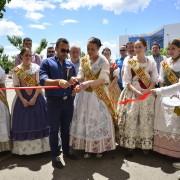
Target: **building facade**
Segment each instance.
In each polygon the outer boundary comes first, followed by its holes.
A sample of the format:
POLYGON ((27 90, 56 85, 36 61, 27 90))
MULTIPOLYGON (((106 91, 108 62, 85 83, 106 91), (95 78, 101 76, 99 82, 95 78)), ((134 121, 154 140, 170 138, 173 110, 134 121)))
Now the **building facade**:
POLYGON ((147 42, 147 49, 150 49, 153 43, 154 42, 158 42, 156 43, 160 44, 161 48, 165 48, 167 47, 169 42, 176 38, 180 38, 180 23, 175 23, 177 24, 172 24, 164 25, 163 27, 156 31, 151 33, 135 35, 128 35, 120 36, 119 39, 119 46, 125 44, 130 41, 134 42, 141 37, 143 37, 147 42))

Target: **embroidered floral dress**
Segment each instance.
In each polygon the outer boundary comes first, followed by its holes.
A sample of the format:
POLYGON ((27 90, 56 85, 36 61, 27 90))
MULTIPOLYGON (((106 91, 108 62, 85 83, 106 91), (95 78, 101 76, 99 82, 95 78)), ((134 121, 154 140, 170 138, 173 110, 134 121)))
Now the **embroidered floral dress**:
MULTIPOLYGON (((175 111, 175 107, 166 105, 167 104, 163 103, 167 97, 160 96, 160 92, 156 100, 156 107, 155 122, 154 126, 155 132, 154 139, 154 143, 153 150, 159 152, 159 153, 178 158, 180 158, 180 117, 175 111)), ((166 61, 170 68, 176 75, 177 78, 180 78, 180 58, 174 63, 173 64, 172 58, 168 58, 166 61)), ((166 86, 172 85, 170 84, 172 83, 168 81, 167 75, 161 65, 160 72, 160 81, 166 86)), ((177 92, 173 94, 179 96, 180 96, 180 92, 177 92)))
MULTIPOLYGON (((10 134, 10 116, 7 102, 5 97, 5 93, 1 90, 0 91, 0 152, 5 151, 9 151, 10 149, 10 144, 9 140, 10 134)), ((5 83, 5 75, 4 71, 0 66, 0 85, 6 84, 5 83)))
MULTIPOLYGON (((74 111, 71 128, 70 133, 70 145, 74 149, 85 150, 85 152, 94 153, 101 153, 105 151, 109 151, 115 149, 115 143, 114 130, 112 118, 110 113, 105 103, 100 99, 98 97, 94 91, 90 92, 86 91, 81 91, 75 98, 75 102, 74 111)), ((98 60, 94 64, 90 63, 91 70, 95 76, 100 72, 98 79, 104 79, 108 85, 109 81, 109 64, 107 60, 103 56, 99 56, 98 60)), ((82 63, 81 63, 78 76, 86 81, 85 73, 82 67, 82 63)), ((108 87, 106 87, 106 91, 108 92, 108 87)))
POLYGON ((113 106, 116 112, 119 97, 120 95, 121 90, 120 89, 117 80, 118 82, 119 74, 120 70, 115 63, 111 63, 110 66, 110 83, 108 88, 109 90, 109 94, 113 104, 113 106))
MULTIPOLYGON (((123 147, 131 149, 139 148, 145 150, 153 149, 152 148, 153 141, 153 137, 154 111, 154 103, 155 99, 153 96, 149 96, 145 101, 135 102, 129 103, 131 104, 122 105, 118 105, 117 112, 118 110, 118 119, 116 135, 116 139, 118 144, 123 147)), ((147 88, 145 86, 142 82, 134 72, 128 63, 130 58, 124 66, 124 71, 123 80, 126 87, 125 88, 122 92, 120 96, 119 101, 132 98, 132 99, 136 98, 136 97, 135 93, 131 90, 130 91, 126 85, 131 83, 134 87, 140 91, 147 88)), ((139 63, 139 66, 147 72, 147 75, 151 82, 156 82, 158 78, 156 63, 146 58, 146 62, 144 63, 139 63)), ((133 57, 133 59, 135 58, 137 57, 133 57)))

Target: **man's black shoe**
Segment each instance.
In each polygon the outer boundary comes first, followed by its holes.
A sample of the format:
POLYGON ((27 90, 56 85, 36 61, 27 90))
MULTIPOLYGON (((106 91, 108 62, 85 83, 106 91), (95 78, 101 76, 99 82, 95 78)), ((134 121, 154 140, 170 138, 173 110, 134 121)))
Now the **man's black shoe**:
POLYGON ((59 156, 55 158, 56 159, 52 161, 52 166, 55 168, 62 169, 65 165, 64 160, 60 157, 59 156))

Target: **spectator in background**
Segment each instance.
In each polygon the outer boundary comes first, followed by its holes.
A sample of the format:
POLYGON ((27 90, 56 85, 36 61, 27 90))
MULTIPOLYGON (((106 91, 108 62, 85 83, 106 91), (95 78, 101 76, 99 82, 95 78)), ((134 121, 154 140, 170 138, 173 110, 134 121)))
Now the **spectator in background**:
POLYGON ((111 50, 107 47, 105 47, 102 52, 102 54, 106 57, 110 64, 114 62, 111 58, 111 50))
MULTIPOLYGON (((127 55, 125 59, 124 60, 121 72, 121 76, 123 77, 124 71, 124 65, 126 64, 126 60, 127 62, 129 58, 130 59, 134 56, 135 56, 134 46, 134 42, 129 42, 126 44, 127 50, 127 55)), ((123 86, 124 88, 124 85, 123 86)))
POLYGON ((129 58, 133 58, 131 57, 135 56, 134 46, 134 42, 129 42, 126 44, 127 50, 127 55, 129 58))
POLYGON ((160 71, 160 65, 161 61, 163 61, 166 57, 161 55, 160 52, 160 45, 156 42, 154 42, 151 48, 152 55, 148 57, 150 58, 149 59, 155 60, 155 61, 157 65, 158 74, 160 71))
POLYGON ((80 57, 81 51, 80 47, 79 47, 75 45, 73 45, 72 47, 71 45, 70 52, 70 59, 74 66, 75 66, 76 74, 78 74, 80 63, 80 57))
MULTIPOLYGON (((31 39, 28 37, 27 37, 23 39, 23 46, 24 48, 28 48, 28 49, 32 50, 32 39, 31 39)), ((41 59, 39 55, 35 53, 33 53, 32 56, 32 63, 35 63, 39 65, 41 64, 41 59)), ((22 60, 20 54, 18 54, 15 59, 15 66, 17 66, 21 64, 22 60)))
POLYGON ((120 55, 121 57, 117 59, 116 60, 115 62, 118 66, 120 71, 119 72, 118 84, 120 89, 123 90, 122 79, 121 73, 123 65, 124 60, 127 55, 127 50, 126 45, 122 45, 120 48, 120 55))
POLYGON ((117 104, 120 93, 120 89, 118 83, 117 84, 119 75, 119 69, 116 63, 115 64, 111 58, 111 50, 107 47, 103 49, 102 54, 106 57, 110 64, 110 83, 108 87, 109 91, 109 93, 110 97, 113 102, 113 106, 115 110, 117 108, 117 104))
POLYGON ((52 57, 56 56, 55 55, 55 50, 53 46, 51 46, 47 48, 47 58, 52 57))
POLYGON ((102 50, 102 55, 104 55, 109 62, 110 66, 110 79, 111 83, 116 77, 116 82, 119 76, 119 69, 116 63, 115 64, 111 58, 111 50, 107 47, 102 50))

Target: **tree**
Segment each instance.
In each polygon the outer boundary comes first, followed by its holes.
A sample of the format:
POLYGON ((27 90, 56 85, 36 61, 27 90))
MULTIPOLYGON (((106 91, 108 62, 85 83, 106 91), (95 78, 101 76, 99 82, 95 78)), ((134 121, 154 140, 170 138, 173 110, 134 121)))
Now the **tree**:
MULTIPOLYGON (((23 46, 23 40, 21 36, 14 36, 16 35, 12 36, 7 35, 7 38, 11 44, 19 50, 21 50, 23 46)), ((40 42, 39 46, 38 47, 35 51, 38 55, 39 54, 46 48, 48 43, 46 39, 42 39, 40 42)))
MULTIPOLYGON (((166 56, 167 56, 167 48, 161 48, 160 50, 160 54, 166 56)), ((147 56, 152 55, 152 53, 150 49, 148 51, 147 49, 146 55, 149 55, 147 56)))
POLYGON ((81 53, 80 57, 84 57, 86 55, 82 50, 81 53))
POLYGON ((14 63, 9 60, 9 56, 5 54, 4 53, 4 48, 2 47, 0 47, 0 66, 4 69, 6 73, 9 73, 9 69, 10 70, 14 67, 14 63))
POLYGON ((161 48, 160 50, 160 54, 166 56, 167 56, 167 48, 161 48))
POLYGON ((152 53, 150 49, 149 48, 146 52, 147 57, 148 56, 152 55, 152 53))
POLYGON ((23 46, 23 42, 22 37, 18 36, 11 36, 7 35, 7 37, 10 43, 19 50, 21 50, 23 46))
POLYGON ((5 8, 6 4, 10 2, 12 0, 0 0, 0 18, 4 18, 3 17, 4 14, 2 13, 6 12, 5 8))
POLYGON ((46 39, 42 39, 39 46, 36 50, 35 52, 38 54, 42 54, 40 53, 46 48, 48 43, 46 39))

